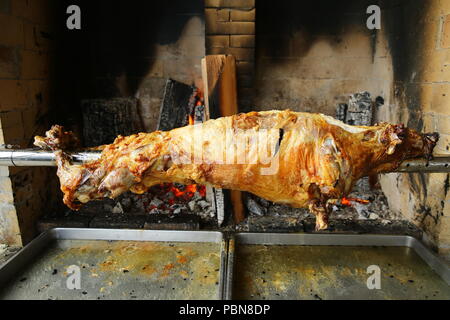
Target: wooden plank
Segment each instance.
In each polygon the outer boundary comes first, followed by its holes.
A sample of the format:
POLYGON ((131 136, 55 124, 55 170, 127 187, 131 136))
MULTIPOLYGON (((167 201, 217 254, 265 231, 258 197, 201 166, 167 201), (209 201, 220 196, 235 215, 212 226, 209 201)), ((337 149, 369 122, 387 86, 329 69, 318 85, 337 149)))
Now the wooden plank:
MULTIPOLYGON (((208 120, 212 118, 217 118, 221 114, 216 111, 213 105, 215 100, 211 97, 210 99, 210 92, 209 88, 214 88, 219 77, 214 77, 213 67, 217 67, 215 65, 208 68, 207 61, 206 57, 201 61, 202 67, 202 74, 204 89, 205 114, 205 120, 208 120), (213 108, 211 116, 211 107, 213 108)), ((217 215, 217 222, 220 227, 224 221, 224 214, 225 210, 224 205, 224 193, 222 189, 218 189, 207 186, 207 194, 212 195, 213 199, 210 199, 210 203, 212 203, 215 211, 217 215)), ((220 66, 217 66, 218 70, 220 69, 220 66)))
MULTIPOLYGON (((234 57, 230 55, 210 55, 202 59, 202 71, 205 93, 205 103, 209 112, 208 116, 212 119, 225 116, 230 116, 238 113, 238 103, 236 73, 236 61, 234 57)), ((241 223, 245 218, 245 212, 243 204, 242 195, 240 191, 230 190, 229 194, 233 210, 233 214, 235 223, 241 223)))

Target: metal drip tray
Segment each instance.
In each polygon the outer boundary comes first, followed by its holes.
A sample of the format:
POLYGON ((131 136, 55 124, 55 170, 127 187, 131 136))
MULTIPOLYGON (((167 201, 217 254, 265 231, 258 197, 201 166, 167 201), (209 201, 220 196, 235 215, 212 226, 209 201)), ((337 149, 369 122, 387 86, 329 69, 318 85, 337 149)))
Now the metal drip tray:
POLYGON ((0 267, 0 299, 220 299, 450 299, 450 267, 414 238, 407 236, 363 235, 294 234, 238 233, 227 236, 219 232, 128 230, 79 229, 55 229, 41 235, 0 267), (370 265, 380 269, 380 289, 368 289, 367 282, 373 271, 367 272, 370 265), (80 269, 80 290, 69 289, 67 282, 74 276, 72 266, 80 269))
POLYGON ((217 232, 155 231, 75 229, 55 229, 40 236, 21 251, 0 269, 0 299, 177 299, 222 299, 223 278, 226 260, 226 243, 221 233, 217 232), (71 265, 80 270, 80 290, 71 290, 75 285, 74 272, 71 265))
POLYGON ((229 245, 229 264, 226 297, 236 299, 413 299, 450 299, 450 274, 449 267, 414 238, 402 236, 298 234, 235 234, 229 245), (367 285, 368 278, 374 273, 368 266, 374 266, 380 270, 380 289, 369 289, 367 285))

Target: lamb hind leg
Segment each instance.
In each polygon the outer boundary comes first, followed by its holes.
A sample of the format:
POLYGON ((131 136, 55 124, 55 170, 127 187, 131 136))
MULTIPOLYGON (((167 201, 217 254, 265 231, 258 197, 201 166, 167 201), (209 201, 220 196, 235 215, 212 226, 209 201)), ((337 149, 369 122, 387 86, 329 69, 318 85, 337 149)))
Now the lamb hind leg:
POLYGON ((319 200, 312 200, 309 205, 309 209, 316 217, 316 222, 315 231, 319 231, 328 229, 328 227, 329 207, 324 203, 319 200))

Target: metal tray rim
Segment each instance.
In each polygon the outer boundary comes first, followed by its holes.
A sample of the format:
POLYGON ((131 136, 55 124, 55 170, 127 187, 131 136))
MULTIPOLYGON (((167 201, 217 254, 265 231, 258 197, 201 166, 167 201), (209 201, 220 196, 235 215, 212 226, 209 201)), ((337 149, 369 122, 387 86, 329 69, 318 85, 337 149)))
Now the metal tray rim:
POLYGON ((223 232, 213 231, 191 231, 169 230, 153 230, 131 229, 106 229, 84 228, 54 228, 46 232, 54 239, 61 240, 65 239, 76 240, 94 240, 117 241, 151 241, 162 242, 166 241, 175 242, 214 242, 218 243, 225 239, 223 232))
POLYGON ((339 246, 403 246, 412 247, 416 242, 420 242, 416 238, 405 235, 364 234, 321 234, 299 233, 262 233, 240 232, 233 235, 238 242, 244 244, 257 244, 280 245, 316 245, 339 246))

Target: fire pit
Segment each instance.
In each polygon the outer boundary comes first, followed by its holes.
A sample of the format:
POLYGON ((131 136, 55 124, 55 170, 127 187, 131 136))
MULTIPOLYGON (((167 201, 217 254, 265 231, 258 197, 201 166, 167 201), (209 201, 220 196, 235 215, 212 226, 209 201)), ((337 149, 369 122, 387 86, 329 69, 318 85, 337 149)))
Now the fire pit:
MULTIPOLYGON (((444 1, 378 1, 374 4, 359 0, 337 1, 326 0, 304 1, 243 0, 239 1, 184 0, 127 2, 95 1, 45 1, 36 7, 36 1, 0 1, 0 15, 5 22, 0 36, 0 247, 22 248, 44 232, 57 228, 153 231, 162 230, 223 232, 225 244, 234 245, 229 235, 236 235, 237 268, 249 268, 235 278, 239 283, 229 290, 228 297, 253 298, 278 298, 294 292, 289 283, 284 291, 276 287, 278 275, 273 267, 265 278, 256 274, 267 258, 279 261, 279 269, 297 266, 282 258, 313 252, 306 248, 284 248, 279 257, 272 246, 285 242, 261 243, 259 236, 247 236, 243 233, 297 233, 317 236, 356 235, 413 237, 442 258, 450 261, 450 78, 448 57, 450 52, 450 12, 444 1), (163 172, 174 168, 172 158, 158 159, 160 167, 150 167, 151 158, 136 148, 122 164, 114 167, 120 157, 109 146, 116 140, 142 132, 142 139, 159 130, 158 139, 172 139, 173 129, 183 133, 173 138, 184 142, 189 136, 183 128, 203 127, 210 120, 234 122, 233 133, 238 138, 237 129, 250 130, 250 136, 263 128, 275 127, 269 140, 279 142, 268 156, 292 154, 293 141, 289 125, 278 120, 291 117, 304 120, 305 145, 283 167, 284 174, 275 179, 257 180, 252 170, 221 170, 208 164, 191 171, 185 166, 177 174, 163 172), (120 182, 129 182, 130 172, 137 178, 132 185, 123 184, 126 191, 98 185, 86 174, 72 184, 59 180, 56 174, 57 163, 73 170, 67 177, 77 177, 75 170, 119 169, 120 182), (57 123, 78 138, 69 148, 34 149, 33 141, 57 123), (419 158, 407 157, 389 158, 391 152, 402 151, 417 150, 419 143, 406 133, 417 132, 425 146, 419 158), (377 148, 356 148, 355 140, 363 145, 369 141, 389 144, 384 153, 369 157, 377 148), (340 144, 336 139, 375 127, 391 127, 382 134, 372 131, 340 144), (153 182, 130 163, 134 162, 133 154, 142 156, 138 162, 156 177, 153 182), (98 158, 106 147, 111 167, 98 158), (349 180, 356 183, 351 191, 344 187, 349 180), (332 166, 343 169, 334 179, 332 166), (251 257, 259 262, 252 265, 244 257, 251 257), (358 174, 367 176, 355 182, 358 174), (392 160, 377 166, 385 158, 392 160)), ((334 298, 337 292, 303 292, 300 298, 334 298)), ((216 147, 231 142, 216 132, 206 140, 216 147)), ((298 264, 302 274, 309 274, 308 266, 298 264)), ((385 250, 392 256, 406 256, 402 252, 385 250)), ((408 282, 402 285, 414 290, 420 285, 408 282)), ((302 279, 311 287, 315 286, 314 278, 302 279)), ((415 257, 405 264, 421 265, 415 257)), ((424 297, 417 292, 416 297, 433 298, 430 290, 424 297)), ((386 278, 387 283, 396 284, 397 278, 386 278)), ((255 148, 241 154, 251 157, 255 148)))

